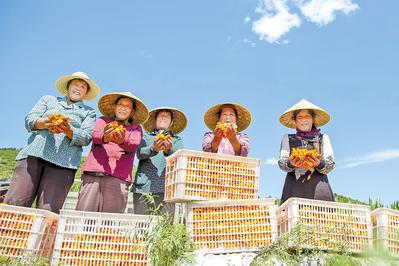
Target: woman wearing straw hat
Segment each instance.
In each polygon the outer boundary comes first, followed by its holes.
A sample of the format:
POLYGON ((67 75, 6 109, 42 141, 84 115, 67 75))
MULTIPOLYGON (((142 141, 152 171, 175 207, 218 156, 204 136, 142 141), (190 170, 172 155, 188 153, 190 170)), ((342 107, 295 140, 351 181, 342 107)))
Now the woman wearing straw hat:
POLYGON ((206 125, 212 132, 205 133, 202 146, 204 151, 209 152, 232 155, 247 156, 249 152, 249 136, 240 132, 244 130, 250 125, 251 119, 251 114, 246 108, 238 104, 227 102, 228 103, 223 103, 212 106, 206 113, 204 119, 206 125))
MULTIPOLYGON (((169 107, 159 107, 150 111, 149 119, 144 125, 145 133, 142 141, 137 151, 137 157, 139 160, 135 181, 131 191, 134 192, 134 212, 137 214, 149 214, 151 208, 144 198, 141 197, 143 193, 152 193, 157 207, 163 202, 165 186, 164 180, 166 163, 166 157, 172 154, 183 147, 182 139, 177 135, 184 130, 187 124, 187 119, 183 112, 175 108, 169 107)), ((164 212, 173 212, 173 204, 166 204, 162 210, 164 212)))
POLYGON ((328 180, 327 175, 333 168, 335 164, 335 158, 328 134, 322 134, 318 128, 329 122, 330 116, 325 110, 305 100, 301 101, 283 113, 280 117, 280 121, 285 127, 297 129, 295 134, 288 134, 284 136, 282 141, 280 155, 278 163, 280 168, 287 173, 285 183, 282 194, 281 203, 292 197, 296 197, 323 200, 330 201, 334 201, 334 197, 328 180), (305 155, 306 159, 296 156, 292 156, 292 152, 294 148, 315 151, 315 153, 305 155))
POLYGON ((140 99, 129 92, 117 92, 107 94, 101 97, 98 104, 99 110, 104 115, 97 120, 93 132, 93 143, 89 154, 82 168, 83 173, 82 178, 82 183, 80 188, 78 201, 76 209, 82 211, 121 213, 125 212, 128 196, 128 189, 132 180, 131 176, 135 152, 142 139, 142 129, 140 124, 144 123, 148 117, 148 109, 140 99))
POLYGON ((76 171, 79 166, 82 152, 82 146, 87 146, 91 140, 91 135, 96 116, 95 111, 90 107, 84 104, 82 100, 92 100, 99 94, 99 87, 84 72, 76 72, 71 75, 61 77, 56 82, 56 88, 65 97, 56 97, 48 95, 43 96, 25 118, 25 126, 31 134, 26 145, 17 156, 17 161, 9 191, 6 196, 5 202, 12 205, 30 207, 36 197, 36 206, 41 209, 46 209, 58 213, 62 207, 68 192, 73 182, 76 171))

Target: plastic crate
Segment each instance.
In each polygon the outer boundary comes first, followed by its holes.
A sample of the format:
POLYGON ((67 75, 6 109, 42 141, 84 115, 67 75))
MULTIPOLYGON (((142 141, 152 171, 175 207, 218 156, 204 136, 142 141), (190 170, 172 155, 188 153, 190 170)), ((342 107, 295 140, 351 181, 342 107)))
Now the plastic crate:
POLYGON ((52 263, 54 265, 149 265, 145 253, 145 240, 146 234, 158 217, 153 216, 126 214, 120 214, 61 210, 59 228, 58 228, 52 263))
POLYGON ((165 201, 176 203, 197 200, 230 199, 230 200, 249 199, 257 198, 259 187, 260 165, 260 160, 252 158, 237 156, 224 155, 212 153, 186 150, 182 149, 168 157, 165 174, 165 201))
POLYGON ((240 252, 257 251, 263 247, 271 245, 277 236, 276 219, 275 213, 276 209, 273 199, 254 199, 252 200, 206 201, 206 202, 187 203, 186 218, 187 229, 194 242, 197 252, 218 254, 225 253, 240 252))
POLYGON ((384 208, 380 208, 375 210, 371 213, 373 229, 373 239, 374 245, 378 248, 383 248, 389 251, 391 255, 399 258, 399 211, 384 208))
POLYGON ((304 248, 326 250, 345 249, 353 253, 359 253, 368 250, 372 244, 372 237, 371 216, 369 206, 342 203, 298 198, 290 198, 277 209, 278 229, 280 235, 293 230, 297 229, 299 234, 297 242, 290 242, 290 245, 298 245, 304 248))
POLYGON ((46 258, 51 259, 52 252, 54 244, 59 215, 58 215, 48 211, 2 204, 0 206, 0 256, 15 258, 31 257, 36 258, 46 258))

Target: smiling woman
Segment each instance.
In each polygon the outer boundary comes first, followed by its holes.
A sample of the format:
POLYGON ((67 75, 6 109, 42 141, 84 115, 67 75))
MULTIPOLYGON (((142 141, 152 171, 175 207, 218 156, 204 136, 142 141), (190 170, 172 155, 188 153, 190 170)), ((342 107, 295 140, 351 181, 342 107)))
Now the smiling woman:
POLYGON ((329 114, 321 108, 305 100, 302 100, 282 114, 279 121, 285 126, 289 128, 296 128, 296 134, 288 134, 283 137, 278 164, 283 171, 287 172, 281 200, 281 204, 291 197, 295 197, 334 201, 334 197, 326 174, 332 170, 335 164, 335 159, 329 138, 327 134, 321 134, 317 127, 324 126, 330 119, 329 114))
POLYGON ((142 129, 140 125, 146 121, 148 117, 148 109, 140 99, 129 92, 116 92, 107 94, 101 97, 98 104, 100 112, 104 115, 97 120, 93 132, 93 143, 89 154, 82 168, 83 172, 82 179, 82 183, 79 192, 79 197, 76 209, 82 211, 123 213, 126 207, 128 195, 128 188, 132 181, 131 173, 133 167, 134 155, 142 139, 142 129))
POLYGON ((5 202, 12 205, 30 207, 36 197, 37 207, 41 209, 46 209, 58 213, 64 202, 68 192, 73 182, 76 170, 79 166, 82 152, 82 146, 87 146, 91 140, 91 132, 94 125, 96 115, 94 110, 84 104, 81 100, 95 98, 99 92, 99 88, 84 72, 76 72, 71 75, 60 77, 56 83, 57 90, 66 97, 43 96, 26 117, 25 122, 26 129, 31 133, 26 146, 19 152, 9 191, 6 195, 5 202))

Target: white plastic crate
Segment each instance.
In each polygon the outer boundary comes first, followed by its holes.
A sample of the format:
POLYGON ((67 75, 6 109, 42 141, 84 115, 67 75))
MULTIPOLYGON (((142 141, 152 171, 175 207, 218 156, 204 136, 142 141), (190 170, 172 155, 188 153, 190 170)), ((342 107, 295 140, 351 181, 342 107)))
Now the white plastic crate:
POLYGON ((226 253, 256 251, 263 247, 271 245, 277 236, 276 217, 276 207, 273 199, 254 199, 250 200, 208 201, 191 203, 187 203, 187 208, 185 213, 187 229, 194 242, 197 252, 217 254, 226 253))
POLYGON ((58 220, 58 215, 48 211, 38 209, 21 207, 3 204, 0 204, 0 256, 15 258, 31 257, 38 258, 46 258, 50 259, 51 257, 55 239, 58 220))
POLYGON ((253 199, 257 198, 259 189, 260 163, 259 159, 236 156, 224 155, 213 153, 181 149, 167 158, 167 162, 165 174, 165 201, 175 203, 196 200, 228 199, 232 200, 247 199, 253 199))
MULTIPOLYGON (((313 248, 325 250, 346 248, 349 252, 356 253, 366 251, 372 246, 372 237, 371 216, 369 206, 325 201, 296 198, 290 198, 277 209, 278 229, 280 235, 297 228, 300 233, 300 241, 299 245, 305 248, 313 248)), ((297 244, 291 243, 293 246, 297 244)))
POLYGON ((384 248, 388 250, 392 256, 399 257, 399 211, 383 208, 379 208, 371 212, 373 228, 373 239, 374 245, 378 248, 384 248))
POLYGON ((156 221, 158 217, 153 216, 126 214, 103 213, 93 212, 86 212, 66 210, 61 210, 60 221, 53 256, 52 264, 57 265, 149 265, 145 253, 145 240, 146 234, 151 227, 156 221))

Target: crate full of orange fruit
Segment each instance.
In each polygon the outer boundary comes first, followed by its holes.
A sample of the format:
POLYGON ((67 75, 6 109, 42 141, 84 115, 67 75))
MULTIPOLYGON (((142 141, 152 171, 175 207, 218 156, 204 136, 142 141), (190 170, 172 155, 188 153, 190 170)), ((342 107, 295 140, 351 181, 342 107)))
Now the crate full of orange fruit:
POLYGON ((61 210, 60 219, 60 223, 57 233, 52 262, 53 265, 133 265, 137 266, 142 265, 149 265, 145 251, 146 234, 156 222, 158 217, 154 216, 90 212, 75 211, 69 210, 61 210))
POLYGON ((219 254, 224 253, 257 251, 263 247, 269 247, 277 237, 276 216, 276 206, 273 199, 253 199, 249 200, 229 200, 225 201, 221 200, 205 201, 188 203, 185 211, 187 229, 194 242, 195 248, 197 252, 219 254))
POLYGON ((290 241, 290 245, 304 248, 324 250, 340 250, 344 249, 354 253, 359 253, 367 251, 372 246, 372 232, 370 206, 326 201, 297 198, 290 198, 277 209, 277 225, 280 236, 286 233, 294 231, 298 233, 296 241, 290 241))
POLYGON ((165 202, 186 202, 194 200, 201 200, 224 199, 234 200, 245 199, 253 199, 257 197, 259 189, 260 161, 259 159, 219 154, 181 149, 167 158, 167 162, 165 174, 165 202))
POLYGON ((30 208, 20 207, 4 204, 0 204, 0 257, 21 258, 27 257, 32 258, 46 258, 50 259, 52 254, 58 222, 58 215, 48 211, 30 208))
POLYGON ((392 256, 399 258, 399 211, 385 208, 379 208, 371 212, 373 231, 373 238, 374 246, 379 249, 384 249, 388 251, 392 256))

